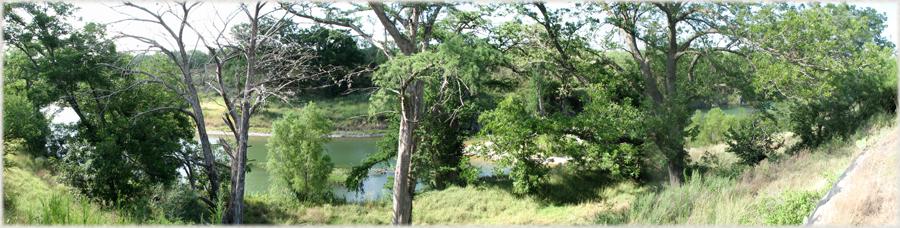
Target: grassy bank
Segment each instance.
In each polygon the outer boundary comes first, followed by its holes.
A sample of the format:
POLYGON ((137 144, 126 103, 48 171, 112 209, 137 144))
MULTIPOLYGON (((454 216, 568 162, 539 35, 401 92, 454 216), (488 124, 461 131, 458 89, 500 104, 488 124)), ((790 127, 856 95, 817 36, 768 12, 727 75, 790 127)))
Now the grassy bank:
MULTIPOLYGON (((598 199, 579 203, 556 205, 535 197, 527 196, 522 197, 513 195, 506 188, 495 186, 465 187, 452 187, 443 190, 423 192, 415 197, 413 210, 414 224, 593 224, 596 217, 603 213, 607 213, 626 204, 639 190, 630 182, 598 190, 598 199)), ((313 206, 295 203, 291 200, 272 194, 257 194, 247 196, 248 213, 245 218, 247 224, 390 224, 392 210, 389 198, 380 201, 358 204, 332 204, 313 206)))
MULTIPOLYGON (((326 99, 311 100, 331 115, 329 117, 334 123, 337 131, 348 131, 366 133, 377 133, 382 131, 385 127, 383 121, 368 117, 368 106, 369 104, 368 95, 364 93, 357 93, 349 95, 326 99)), ((250 126, 251 132, 269 133, 273 122, 281 118, 283 114, 289 111, 301 109, 309 100, 294 100, 287 102, 276 100, 269 103, 258 113, 251 117, 250 126)), ((206 95, 201 98, 201 104, 209 130, 227 131, 228 129, 222 120, 222 116, 227 110, 220 98, 210 95, 206 95)))
POLYGON ((138 223, 155 224, 168 224, 179 223, 166 219, 161 212, 155 214, 147 210, 135 210, 137 205, 118 205, 111 203, 104 206, 79 195, 71 188, 58 182, 58 175, 47 169, 50 161, 40 158, 35 159, 25 155, 17 154, 16 144, 7 142, 4 155, 3 188, 4 224, 134 224, 138 223))
MULTIPOLYGON (((625 210, 610 214, 604 214, 597 218, 599 223, 658 224, 773 224, 777 225, 800 224, 830 188, 832 184, 856 156, 892 129, 894 116, 880 116, 875 118, 854 135, 844 140, 836 140, 814 149, 802 150, 792 155, 783 154, 777 159, 765 160, 755 167, 736 167, 728 162, 735 159, 709 159, 718 155, 714 150, 705 161, 697 162, 712 168, 706 173, 694 172, 681 187, 662 187, 641 195, 625 210)), ((692 157, 696 161, 702 159, 692 157)))

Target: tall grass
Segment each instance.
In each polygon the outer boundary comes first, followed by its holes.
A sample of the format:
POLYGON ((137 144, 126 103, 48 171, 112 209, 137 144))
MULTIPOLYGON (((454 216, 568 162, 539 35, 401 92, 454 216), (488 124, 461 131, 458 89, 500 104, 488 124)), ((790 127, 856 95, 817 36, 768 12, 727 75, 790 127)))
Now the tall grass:
POLYGON ((618 213, 604 215, 599 218, 598 223, 666 224, 737 224, 740 217, 734 217, 743 213, 746 209, 741 199, 742 190, 737 188, 735 179, 727 177, 702 175, 698 172, 694 172, 681 186, 641 195, 636 198, 627 210, 618 213))
POLYGON ((4 160, 5 164, 3 172, 3 188, 4 224, 40 224, 47 225, 70 224, 134 224, 138 223, 161 224, 177 223, 166 218, 163 213, 164 209, 156 208, 154 204, 142 204, 118 202, 112 202, 102 203, 93 201, 79 194, 73 189, 58 183, 49 167, 50 162, 43 159, 35 159, 30 156, 14 151, 5 151, 4 160))
POLYGON ((92 203, 86 198, 78 196, 63 186, 51 184, 34 174, 34 172, 18 167, 4 167, 4 222, 10 224, 98 224, 131 223, 131 221, 114 213, 101 210, 99 206, 92 203))
POLYGON ((831 187, 837 177, 849 164, 854 156, 890 131, 893 126, 893 115, 877 116, 862 126, 860 131, 845 139, 832 141, 814 149, 805 149, 790 155, 785 153, 779 160, 765 160, 758 165, 744 169, 739 175, 722 175, 722 172, 693 172, 681 186, 659 188, 655 192, 638 196, 627 209, 614 213, 602 214, 597 217, 597 223, 616 224, 738 224, 796 225, 801 223, 811 212, 815 205, 831 187))

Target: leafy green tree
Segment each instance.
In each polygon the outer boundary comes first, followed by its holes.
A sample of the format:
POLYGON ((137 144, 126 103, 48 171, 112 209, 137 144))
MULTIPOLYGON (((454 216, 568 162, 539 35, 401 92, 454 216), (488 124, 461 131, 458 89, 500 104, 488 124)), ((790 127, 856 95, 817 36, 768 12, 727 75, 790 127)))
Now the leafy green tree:
MULTIPOLYGON (((394 209, 392 224, 412 224, 412 203, 416 180, 412 166, 418 143, 418 123, 427 118, 423 112, 426 108, 425 88, 431 86, 418 76, 433 67, 422 59, 430 58, 431 54, 418 56, 418 54, 428 52, 441 41, 438 37, 438 22, 443 20, 444 11, 454 12, 457 4, 439 3, 394 3, 386 4, 370 2, 366 5, 355 5, 349 8, 319 3, 306 3, 282 4, 283 8, 296 16, 319 23, 351 29, 371 45, 379 49, 389 61, 397 63, 388 70, 378 69, 383 74, 393 77, 388 84, 394 87, 383 87, 379 89, 393 92, 397 101, 399 117, 397 156, 393 191, 394 209), (371 10, 375 17, 370 19, 379 21, 392 42, 389 47, 387 43, 373 39, 373 34, 362 30, 362 24, 368 22, 358 13, 371 10), (323 13, 313 15, 314 10, 323 13)), ((456 84, 452 77, 444 77, 448 85, 456 84)), ((440 65, 434 64, 436 70, 441 70, 440 65)), ((455 33, 463 33, 462 29, 456 29, 455 33)), ((444 76, 455 76, 446 72, 444 76)), ((378 79, 374 79, 378 85, 378 79)))
POLYGON ((800 146, 815 146, 835 137, 843 137, 853 132, 866 119, 876 113, 895 109, 896 99, 896 75, 896 62, 891 56, 895 46, 879 34, 885 27, 885 16, 870 8, 861 9, 847 4, 774 4, 751 8, 741 8, 736 15, 742 18, 743 35, 759 51, 751 57, 756 68, 752 85, 763 98, 769 101, 788 103, 791 131, 799 135, 801 140, 800 146), (819 23, 822 21, 832 21, 835 23, 819 23))
POLYGON ((698 87, 692 79, 700 59, 715 58, 717 53, 736 51, 736 39, 726 35, 730 33, 726 25, 732 19, 722 12, 726 9, 720 5, 696 3, 616 3, 605 5, 605 10, 610 16, 605 21, 623 31, 625 42, 624 46, 633 59, 638 64, 642 78, 643 96, 643 105, 647 119, 648 128, 652 131, 647 134, 648 140, 653 142, 666 158, 666 164, 670 185, 680 185, 683 181, 683 172, 687 156, 684 146, 685 131, 690 113, 687 105, 691 99, 710 87, 698 87), (722 35, 724 42, 712 42, 713 34, 722 35), (689 65, 685 65, 685 57, 694 56, 689 65), (682 66, 688 66, 686 71, 682 66))
POLYGON ((5 19, 11 25, 4 28, 4 35, 27 61, 14 61, 12 67, 21 71, 12 85, 43 105, 56 102, 72 108, 79 118, 75 128, 77 134, 65 141, 65 150, 61 151, 64 179, 88 196, 105 200, 134 200, 155 185, 169 186, 177 179, 180 162, 174 154, 182 148, 182 142, 191 140, 193 136, 188 119, 176 109, 161 109, 179 101, 159 85, 148 85, 140 83, 147 78, 124 75, 109 67, 121 64, 125 56, 118 54, 112 41, 106 38, 105 27, 91 22, 80 28, 75 28, 68 24, 76 8, 70 4, 60 3, 17 3, 5 5, 5 19))
POLYGON ((479 121, 483 126, 482 132, 493 145, 486 155, 500 157, 500 167, 510 167, 515 193, 540 193, 549 168, 545 163, 547 158, 554 156, 571 158, 571 165, 587 173, 600 174, 616 179, 627 179, 639 177, 641 169, 643 129, 639 119, 643 118, 640 110, 636 107, 611 101, 608 92, 597 86, 588 89, 589 98, 585 108, 574 117, 557 114, 549 116, 541 116, 532 109, 528 108, 527 103, 521 96, 511 95, 501 102, 497 108, 481 115, 479 121))
POLYGON ((25 140, 26 149, 23 150, 35 155, 42 156, 46 155, 45 147, 46 141, 46 137, 50 135, 50 131, 47 120, 35 105, 28 99, 24 96, 12 91, 6 90, 3 99, 3 136, 5 140, 9 140, 17 138, 25 140))
POLYGON ((324 145, 329 140, 328 135, 333 129, 332 124, 323 110, 317 107, 315 103, 309 102, 299 113, 291 112, 287 113, 282 119, 273 123, 273 135, 269 140, 268 146, 269 150, 267 167, 272 176, 273 180, 286 186, 298 200, 312 202, 324 202, 331 195, 327 180, 333 169, 329 156, 324 154, 324 145))
POLYGON ((496 147, 487 155, 501 157, 501 167, 510 167, 515 193, 540 193, 549 168, 546 163, 552 157, 571 158, 569 165, 585 175, 600 175, 616 178, 636 178, 641 170, 641 150, 644 135, 642 123, 635 121, 643 116, 637 108, 642 97, 633 82, 638 75, 629 60, 612 55, 606 55, 592 49, 579 30, 594 23, 593 19, 580 17, 562 20, 574 10, 564 7, 550 8, 541 3, 523 5, 508 5, 516 21, 502 24, 491 37, 491 41, 504 55, 501 61, 505 68, 513 72, 515 87, 510 91, 500 91, 508 97, 494 109, 482 114, 478 122, 482 125, 481 133, 496 147), (522 21, 533 21, 533 24, 523 24, 522 21))
MULTIPOLYGON (((185 115, 177 112, 164 112, 156 113, 143 111, 159 106, 168 99, 172 99, 163 89, 151 86, 145 88, 134 89, 110 97, 110 102, 98 104, 104 106, 104 122, 98 122, 96 135, 88 135, 85 131, 80 132, 81 136, 67 143, 72 145, 63 160, 67 167, 65 177, 68 182, 89 196, 111 201, 122 200, 131 201, 144 194, 155 185, 169 186, 177 180, 179 175, 177 171, 182 163, 175 154, 183 148, 183 142, 193 139, 193 133, 190 121, 185 115)), ((99 110, 92 107, 85 110, 88 114, 99 110)))
POLYGON ((535 138, 549 127, 525 108, 522 99, 517 99, 513 96, 509 96, 498 104, 497 108, 481 115, 479 119, 484 125, 483 133, 494 143, 490 150, 500 153, 501 159, 499 165, 511 167, 510 175, 513 179, 513 191, 521 194, 535 192, 545 179, 548 168, 542 165, 540 159, 548 156, 546 150, 540 150, 535 138))
MULTIPOLYGON (((412 70, 420 73, 416 76, 425 82, 424 92, 425 106, 417 131, 417 152, 412 158, 414 180, 434 189, 442 189, 451 185, 463 185, 470 181, 463 178, 460 174, 471 167, 463 161, 463 140, 468 136, 474 135, 477 115, 484 108, 482 104, 488 97, 483 94, 482 82, 496 65, 495 59, 500 55, 483 40, 471 36, 440 34, 439 37, 444 41, 433 49, 412 56, 393 60, 381 65, 374 75, 375 82, 379 87, 390 88, 399 83, 394 75, 400 72, 412 70)), ((380 153, 374 155, 362 165, 354 168, 347 182, 350 187, 358 187, 362 180, 368 176, 368 170, 376 164, 387 163, 398 145, 389 141, 398 139, 392 136, 385 136, 379 146, 380 153)), ((397 112, 397 99, 387 90, 380 90, 371 97, 370 113, 397 112)), ((390 124, 391 130, 398 130, 398 123, 395 117, 390 124)))

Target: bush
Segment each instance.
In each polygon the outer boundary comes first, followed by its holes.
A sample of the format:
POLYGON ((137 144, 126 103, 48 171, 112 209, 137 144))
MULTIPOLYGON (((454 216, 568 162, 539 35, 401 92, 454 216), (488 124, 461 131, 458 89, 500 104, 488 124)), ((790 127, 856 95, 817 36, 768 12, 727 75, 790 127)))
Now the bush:
POLYGON ((328 178, 333 169, 333 165, 328 156, 323 154, 324 150, 324 144, 329 140, 328 135, 333 129, 332 124, 323 111, 310 101, 299 113, 289 112, 280 120, 273 124, 273 134, 268 143, 269 150, 267 167, 276 185, 283 184, 291 191, 297 200, 311 202, 325 202, 329 197, 331 192, 328 186, 328 178))
POLYGON ((763 217, 765 224, 772 225, 800 225, 815 207, 818 200, 821 194, 813 191, 787 191, 779 197, 773 198, 766 198, 757 208, 758 213, 763 217))
POLYGON ((728 147, 725 151, 736 154, 741 160, 741 163, 748 165, 754 165, 767 158, 773 156, 778 149, 783 145, 784 141, 776 137, 777 127, 773 120, 758 115, 750 119, 741 121, 738 125, 729 128, 725 136, 728 147))
POLYGON ((169 188, 163 188, 163 186, 158 186, 155 193, 152 197, 154 201, 152 206, 169 221, 182 221, 196 223, 201 223, 206 218, 210 216, 206 206, 201 202, 200 197, 195 191, 190 190, 187 186, 181 185, 176 185, 169 188))
POLYGON ((690 140, 690 144, 694 146, 699 146, 717 144, 725 141, 726 130, 740 122, 742 117, 725 113, 721 108, 713 108, 705 113, 699 110, 695 111, 691 118, 691 123, 688 127, 689 130, 693 135, 690 140))

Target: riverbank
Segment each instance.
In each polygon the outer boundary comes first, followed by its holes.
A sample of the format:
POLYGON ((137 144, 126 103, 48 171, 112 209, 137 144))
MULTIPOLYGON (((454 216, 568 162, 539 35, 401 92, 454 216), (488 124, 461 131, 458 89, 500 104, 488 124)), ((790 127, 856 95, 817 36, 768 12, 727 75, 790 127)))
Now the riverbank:
MULTIPOLYGON (((368 112, 369 108, 369 98, 367 93, 357 93, 333 98, 313 100, 317 105, 329 114, 329 118, 334 124, 336 137, 378 137, 373 134, 381 134, 387 127, 387 120, 380 116, 370 116, 368 112)), ((286 113, 292 111, 299 111, 308 101, 297 100, 288 102, 280 101, 273 101, 268 103, 250 118, 250 131, 255 136, 264 136, 271 132, 272 123, 278 120, 286 113)), ((222 116, 227 110, 220 98, 210 95, 203 95, 200 100, 208 131, 225 132, 230 131, 222 120, 222 116)))
MULTIPOLYGON (((335 131, 328 135, 329 138, 374 138, 383 137, 386 133, 371 133, 367 132, 347 131, 335 131)), ((248 132, 248 135, 254 137, 271 137, 273 134, 266 132, 248 132)), ((208 132, 209 135, 218 136, 229 136, 233 133, 223 131, 213 130, 208 132)))

